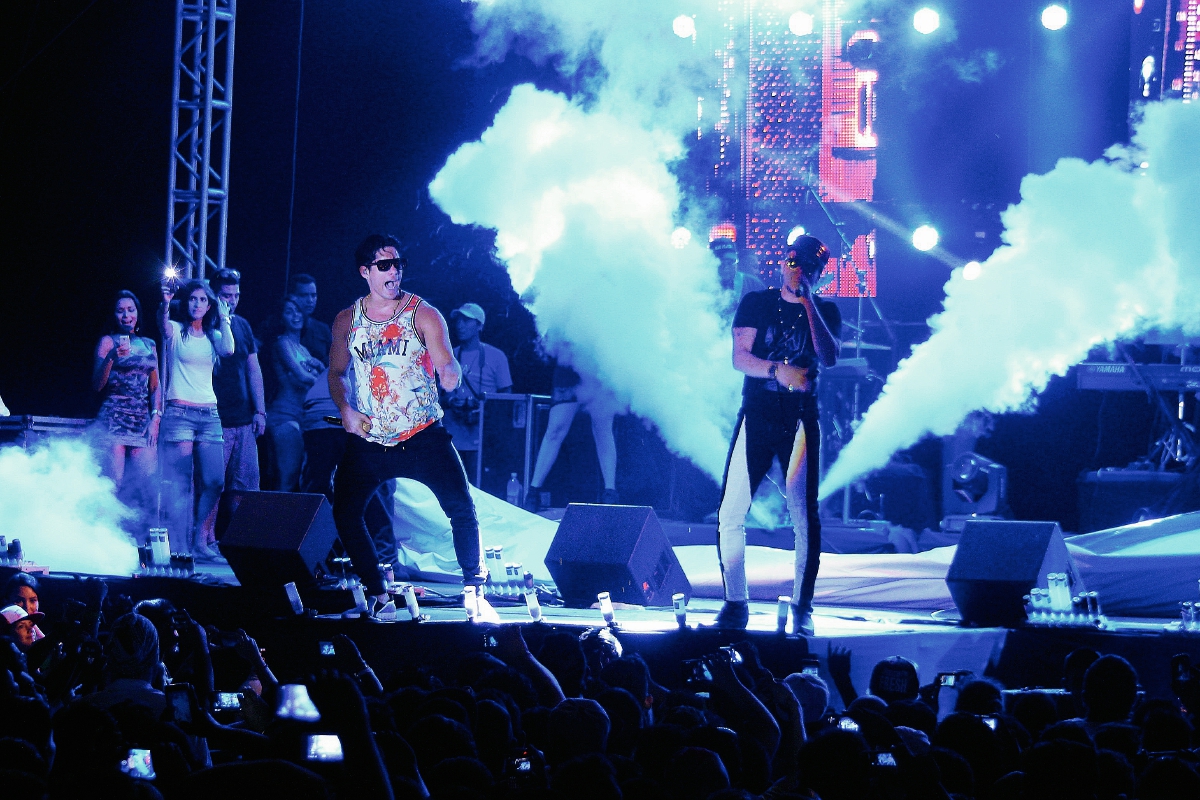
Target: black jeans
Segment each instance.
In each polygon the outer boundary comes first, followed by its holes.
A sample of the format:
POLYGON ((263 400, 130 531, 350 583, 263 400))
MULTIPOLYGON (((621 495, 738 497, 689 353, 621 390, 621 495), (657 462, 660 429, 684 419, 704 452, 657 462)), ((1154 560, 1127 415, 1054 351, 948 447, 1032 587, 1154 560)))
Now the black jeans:
MULTIPOLYGON (((301 492, 324 494, 332 507, 334 503, 333 480, 334 472, 344 453, 347 441, 355 437, 340 428, 322 428, 305 431, 303 435, 305 447, 305 462, 301 480, 301 492)), ((391 513, 394 493, 392 480, 385 480, 368 502, 364 514, 364 518, 371 537, 375 545, 379 562, 397 565, 399 559, 391 513)))
POLYGON ((364 514, 368 501, 384 481, 399 478, 408 478, 424 484, 433 492, 443 510, 450 519, 456 555, 463 573, 463 584, 480 585, 485 579, 480 531, 463 465, 452 445, 451 435, 438 423, 393 446, 383 446, 355 436, 350 437, 334 478, 334 516, 339 535, 356 571, 370 593, 377 595, 384 593, 384 583, 378 569, 378 554, 364 520, 364 514))

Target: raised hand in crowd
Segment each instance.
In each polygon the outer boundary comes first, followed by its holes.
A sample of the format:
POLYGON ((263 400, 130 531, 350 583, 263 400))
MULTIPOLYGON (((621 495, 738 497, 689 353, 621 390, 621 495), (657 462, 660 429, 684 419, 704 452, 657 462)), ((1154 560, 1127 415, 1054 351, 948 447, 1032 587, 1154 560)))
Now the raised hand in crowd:
POLYGON ((393 794, 387 772, 375 742, 364 697, 355 681, 349 676, 333 671, 320 671, 307 682, 309 694, 321 715, 321 721, 337 734, 341 742, 344 756, 345 796, 358 796, 391 800, 393 794))

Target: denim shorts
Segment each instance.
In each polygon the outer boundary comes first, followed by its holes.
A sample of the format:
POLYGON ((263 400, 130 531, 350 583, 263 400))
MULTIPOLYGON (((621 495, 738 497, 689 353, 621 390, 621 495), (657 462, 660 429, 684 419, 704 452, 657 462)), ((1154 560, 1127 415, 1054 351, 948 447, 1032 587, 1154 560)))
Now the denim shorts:
POLYGON ((168 403, 164 413, 159 436, 163 441, 173 443, 190 441, 212 443, 223 443, 222 427, 217 408, 184 406, 168 403))

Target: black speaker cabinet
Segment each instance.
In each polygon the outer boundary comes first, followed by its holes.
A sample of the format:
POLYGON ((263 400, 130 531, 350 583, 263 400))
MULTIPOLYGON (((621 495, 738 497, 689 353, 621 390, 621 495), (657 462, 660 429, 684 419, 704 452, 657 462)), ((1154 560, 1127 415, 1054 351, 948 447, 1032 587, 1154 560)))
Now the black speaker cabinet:
POLYGON ((290 581, 300 586, 312 585, 317 568, 326 558, 337 536, 331 509, 323 495, 279 492, 239 492, 228 525, 220 539, 220 548, 239 582, 246 587, 278 588, 290 581))
POLYGON ((671 606, 673 594, 681 592, 690 598, 691 587, 652 508, 645 506, 628 506, 571 504, 567 507, 544 561, 568 607, 586 608, 595 603, 598 592, 608 591, 615 602, 647 606, 671 606))
POLYGON ((946 582, 964 623, 968 625, 1014 627, 1026 620, 1023 599, 1035 586, 1046 587, 1048 573, 1066 573, 1072 595, 1085 590, 1081 578, 1067 549, 1057 522, 1034 521, 969 520, 965 523, 954 558, 947 573, 946 582))

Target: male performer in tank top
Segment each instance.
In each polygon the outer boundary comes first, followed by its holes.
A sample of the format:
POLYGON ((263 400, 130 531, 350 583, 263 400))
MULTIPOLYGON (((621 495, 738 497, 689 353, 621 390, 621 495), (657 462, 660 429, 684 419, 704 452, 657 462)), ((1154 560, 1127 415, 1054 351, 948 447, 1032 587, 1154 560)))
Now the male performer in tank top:
POLYGON ((745 375, 742 408, 738 416, 726 467, 718 516, 718 552, 726 600, 716 619, 717 627, 746 629, 749 597, 745 566, 746 537, 744 523, 754 494, 776 457, 786 474, 785 496, 795 535, 795 567, 792 600, 793 632, 809 636, 814 634, 811 612, 820 551, 820 526, 817 496, 820 434, 815 382, 818 366, 832 366, 837 358, 841 319, 836 304, 816 298, 813 289, 830 256, 828 248, 816 237, 801 236, 786 250, 782 288, 748 293, 740 302, 733 321, 733 367, 745 375))
POLYGON ((440 419, 443 413, 438 401, 438 380, 447 392, 456 389, 462 372, 452 352, 446 322, 437 310, 400 287, 406 260, 400 256, 401 243, 390 235, 369 235, 355 251, 357 269, 369 286, 369 294, 338 314, 334 322, 329 374, 331 398, 340 411, 343 428, 351 434, 334 480, 334 515, 337 529, 355 570, 374 599, 370 611, 373 618, 395 619, 395 613, 377 564, 377 553, 364 521, 366 503, 384 481, 405 477, 428 485, 451 522, 456 555, 462 569, 464 584, 480 586, 486 578, 478 523, 464 468, 440 419), (355 402, 349 398, 349 370, 354 370, 355 402))

